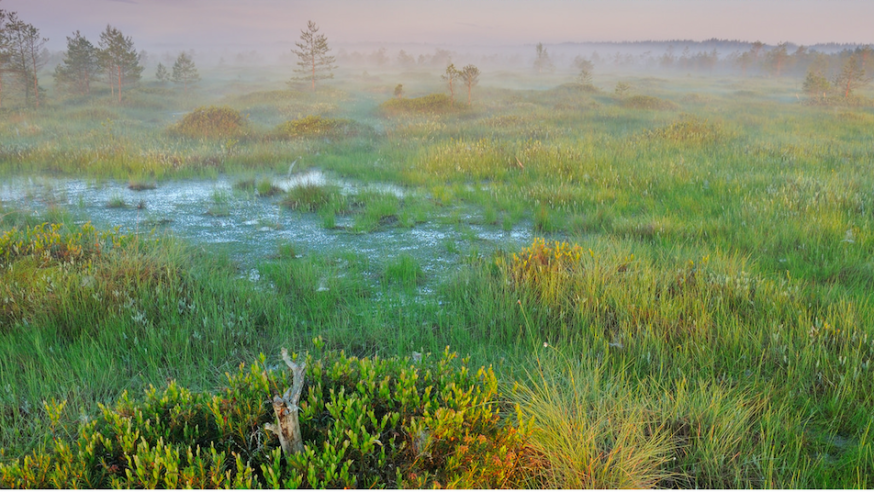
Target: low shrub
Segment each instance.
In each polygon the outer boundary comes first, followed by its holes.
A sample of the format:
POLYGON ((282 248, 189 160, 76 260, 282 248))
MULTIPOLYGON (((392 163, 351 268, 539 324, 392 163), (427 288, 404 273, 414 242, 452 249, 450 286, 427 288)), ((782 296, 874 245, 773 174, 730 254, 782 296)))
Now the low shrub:
POLYGON ((649 138, 654 139, 659 139, 677 143, 710 144, 717 143, 726 135, 721 125, 690 115, 686 115, 670 124, 654 130, 647 131, 645 135, 649 138))
MULTIPOLYGON (((161 390, 151 387, 139 400, 125 393, 115 405, 103 407, 101 413, 78 428, 72 441, 56 436, 48 446, 0 466, 0 487, 7 488, 281 488, 357 488, 446 487, 479 488, 518 487, 523 479, 522 457, 528 426, 517 426, 508 418, 495 374, 491 369, 468 370, 465 360, 460 367, 448 351, 439 358, 415 354, 415 359, 354 358, 334 351, 306 356, 306 383, 300 403, 300 426, 305 449, 301 454, 283 455, 277 438, 264 425, 276 421, 270 399, 291 385, 289 373, 267 364, 265 358, 228 376, 228 386, 217 392, 195 393, 172 382, 161 390)), ((61 414, 64 403, 44 404, 49 417, 61 414)), ((321 352, 321 341, 316 339, 316 352, 321 352)))
POLYGON ((200 107, 185 115, 181 121, 171 127, 170 134, 191 138, 223 138, 240 137, 247 133, 248 127, 246 118, 238 111, 228 107, 200 107))

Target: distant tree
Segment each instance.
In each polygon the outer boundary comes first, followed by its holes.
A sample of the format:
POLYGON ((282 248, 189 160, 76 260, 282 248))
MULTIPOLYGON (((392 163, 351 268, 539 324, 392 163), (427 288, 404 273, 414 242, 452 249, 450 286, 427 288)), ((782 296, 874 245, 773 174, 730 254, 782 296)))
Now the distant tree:
POLYGON ((194 62, 192 58, 186 52, 180 53, 175 62, 172 71, 172 80, 174 83, 183 85, 184 93, 187 94, 189 86, 193 85, 200 81, 200 77, 194 62))
POLYGON ((830 90, 830 83, 823 73, 811 67, 808 72, 802 86, 804 92, 809 96, 819 100, 824 100, 828 91, 830 90))
POLYGON ((853 91, 867 83, 870 79, 866 76, 866 72, 861 63, 859 56, 853 55, 847 59, 835 80, 835 85, 839 87, 843 90, 845 98, 849 98, 853 91))
POLYGON ((399 66, 408 67, 416 65, 416 59, 411 55, 405 52, 405 50, 400 50, 397 57, 397 62, 399 66))
POLYGON ((0 108, 2 108, 3 84, 3 77, 8 67, 11 58, 10 47, 10 43, 7 30, 7 22, 11 14, 0 8, 0 108))
POLYGON ((581 56, 577 56, 574 60, 573 65, 578 72, 577 77, 578 82, 585 85, 590 85, 592 82, 592 73, 594 69, 594 64, 589 60, 581 56))
POLYGON ((15 13, 8 13, 6 17, 6 23, 4 28, 7 46, 6 53, 8 57, 8 71, 13 75, 24 92, 26 105, 32 104, 38 109, 40 105, 40 94, 41 90, 38 79, 38 72, 44 66, 46 57, 42 47, 49 39, 40 37, 39 30, 31 24, 21 21, 15 13))
POLYGON ((542 43, 538 43, 536 47, 536 56, 534 64, 535 68, 539 75, 545 71, 551 71, 554 67, 552 62, 548 54, 547 50, 542 43))
POLYGON ((338 68, 334 64, 335 58, 328 54, 330 50, 326 36, 318 33, 319 29, 313 21, 308 21, 307 29, 301 31, 300 42, 295 43, 298 48, 291 51, 299 57, 298 68, 294 71, 300 75, 292 77, 292 82, 310 80, 314 92, 316 80, 333 79, 332 69, 338 68))
POLYGON ((462 68, 462 69, 458 74, 460 78, 464 83, 467 89, 468 99, 468 104, 471 105, 471 96, 472 88, 477 85, 480 73, 479 69, 475 66, 470 64, 462 68))
POLYGON ((672 45, 669 45, 664 54, 659 58, 659 63, 662 68, 670 68, 673 66, 675 59, 674 53, 674 49, 672 45))
POLYGON ((779 77, 786 66, 789 60, 788 47, 788 43, 784 42, 779 44, 767 53, 766 60, 767 65, 770 71, 774 76, 779 77))
POLYGON ((131 37, 125 37, 121 31, 107 24, 105 31, 101 33, 99 44, 100 49, 98 57, 101 67, 106 74, 113 98, 117 92, 117 100, 120 104, 122 100, 122 91, 124 86, 137 83, 141 78, 143 68, 140 62, 139 55, 135 49, 131 37))
POLYGON ((90 95, 90 88, 91 82, 96 76, 99 71, 98 54, 96 47, 76 30, 72 37, 67 37, 67 48, 62 63, 55 67, 54 76, 57 85, 69 87, 72 92, 85 96, 90 95))
POLYGON ((443 80, 447 81, 450 93, 450 103, 454 102, 454 83, 459 75, 459 71, 455 68, 454 64, 450 63, 447 67, 444 74, 442 76, 443 80))
POLYGON ((162 64, 164 63, 159 63, 156 70, 156 75, 155 73, 156 78, 162 85, 168 83, 170 80, 170 74, 166 67, 162 64))
POLYGON ((386 48, 380 47, 379 49, 374 51, 369 57, 370 62, 378 66, 383 66, 387 64, 389 60, 386 48))
POLYGON ((615 87, 614 92, 619 98, 624 97, 630 92, 631 88, 629 84, 619 81, 615 87))
POLYGON ((394 92, 394 96, 400 99, 401 98, 403 97, 404 93, 403 84, 399 84, 395 87, 394 92))

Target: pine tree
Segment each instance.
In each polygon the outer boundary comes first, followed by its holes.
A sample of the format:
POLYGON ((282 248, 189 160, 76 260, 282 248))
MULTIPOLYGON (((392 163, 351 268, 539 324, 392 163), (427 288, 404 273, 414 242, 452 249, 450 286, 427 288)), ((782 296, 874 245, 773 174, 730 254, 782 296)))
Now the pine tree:
POLYGON ((536 47, 536 57, 534 65, 537 70, 538 74, 543 73, 543 71, 551 71, 554 67, 546 49, 542 43, 538 43, 536 47))
POLYGON ((72 37, 67 37, 67 49, 62 63, 56 66, 54 76, 56 83, 60 86, 66 86, 79 95, 90 95, 90 81, 95 77, 99 70, 96 47, 78 32, 77 30, 72 37))
POLYGON ((869 81, 866 75, 865 69, 859 61, 859 57, 855 55, 851 55, 844 64, 841 71, 835 80, 835 85, 843 89, 845 98, 849 98, 852 92, 869 81))
POLYGON ((131 38, 123 35, 121 31, 108 25, 106 29, 100 36, 99 44, 100 48, 99 57, 100 64, 106 75, 114 97, 116 91, 119 104, 122 99, 122 90, 125 85, 134 84, 140 80, 143 68, 140 64, 139 55, 135 49, 131 38))
POLYGON ((200 81, 200 77, 193 60, 189 55, 183 52, 177 57, 172 70, 172 81, 177 84, 182 84, 186 95, 188 92, 188 87, 195 84, 200 81))
POLYGON ((3 76, 10 61, 11 56, 9 50, 10 46, 7 34, 7 23, 10 13, 0 8, 0 108, 2 108, 3 84, 3 76))
POLYGON ((159 63, 157 67, 156 74, 155 73, 156 78, 162 85, 167 83, 170 79, 170 73, 162 63, 159 63))
POLYGON ((313 21, 308 21, 307 30, 301 30, 300 42, 295 43, 298 48, 291 51, 299 57, 298 68, 294 70, 299 75, 292 78, 290 82, 311 80, 313 92, 316 80, 333 79, 332 69, 338 68, 334 64, 336 58, 328 55, 330 49, 328 45, 326 36, 318 33, 319 29, 313 21))
POLYGON ((450 63, 447 67, 445 72, 442 76, 443 80, 447 80, 450 93, 450 103, 454 103, 454 83, 459 75, 459 71, 455 67, 453 63, 450 63))
POLYGON ((45 61, 42 49, 48 39, 40 37, 39 30, 32 25, 18 19, 15 13, 6 13, 5 18, 4 35, 6 47, 5 53, 8 58, 8 71, 12 73, 24 93, 26 104, 32 104, 38 109, 40 105, 40 94, 43 90, 39 85, 38 72, 44 66, 45 61))
POLYGON ((471 92, 473 87, 477 85, 480 72, 476 66, 469 64, 462 69, 459 73, 459 76, 464 83, 467 88, 468 98, 468 104, 471 105, 471 92))

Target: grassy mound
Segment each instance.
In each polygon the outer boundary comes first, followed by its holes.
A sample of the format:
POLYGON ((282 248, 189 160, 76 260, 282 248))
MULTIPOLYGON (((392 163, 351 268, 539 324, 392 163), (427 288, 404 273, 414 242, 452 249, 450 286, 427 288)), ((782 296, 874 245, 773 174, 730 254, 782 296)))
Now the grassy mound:
POLYGON ((396 98, 388 100, 380 105, 380 110, 386 114, 423 113, 435 114, 448 113, 469 108, 467 104, 459 101, 452 102, 449 96, 442 94, 430 94, 430 95, 414 98, 396 98))
POLYGON ((283 205, 293 210, 297 210, 305 212, 312 212, 317 211, 331 204, 339 204, 343 202, 344 198, 340 191, 339 187, 332 185, 303 184, 289 189, 286 195, 283 199, 283 205))
MULTIPOLYGON (((260 361, 229 376, 227 387, 215 393, 190 391, 171 381, 162 391, 153 387, 139 400, 126 393, 116 405, 103 408, 100 416, 79 426, 72 440, 56 437, 49 447, 0 466, 0 488, 261 488, 429 488, 433 487, 494 488, 519 485, 523 477, 521 462, 525 433, 502 417, 502 399, 493 370, 472 371, 453 363, 454 355, 445 352, 442 358, 359 359, 336 352, 305 356, 307 385, 301 397, 300 422, 305 451, 297 455, 283 456, 276 436, 266 431, 265 424, 276 421, 270 399, 292 384, 286 371, 269 367, 263 355, 260 361)), ((60 415, 65 403, 45 403, 48 415, 60 415)), ((321 341, 316 340, 316 352, 321 352, 321 341)))
POLYGON ((669 110, 679 108, 676 104, 670 101, 651 96, 643 95, 636 95, 625 98, 622 102, 622 105, 627 108, 633 109, 652 110, 669 110))
POLYGON ((318 115, 309 115, 305 117, 295 120, 287 121, 277 126, 273 133, 274 137, 280 139, 351 136, 359 133, 362 129, 352 121, 345 119, 340 119, 324 118, 318 115))
POLYGON ((247 122, 245 117, 238 111, 228 107, 219 107, 212 106, 198 108, 184 116, 182 120, 169 129, 172 134, 190 138, 227 138, 243 136, 247 133, 247 122))
POLYGON ((685 115, 684 117, 665 126, 646 132, 648 138, 677 143, 692 144, 711 144, 716 143, 723 139, 726 135, 726 131, 722 128, 722 125, 689 115, 685 115))

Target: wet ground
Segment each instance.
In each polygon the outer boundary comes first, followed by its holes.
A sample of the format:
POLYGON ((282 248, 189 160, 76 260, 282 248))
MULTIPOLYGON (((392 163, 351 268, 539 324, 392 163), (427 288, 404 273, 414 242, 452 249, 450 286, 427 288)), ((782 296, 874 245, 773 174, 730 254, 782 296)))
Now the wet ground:
MULTIPOLYGON (((336 217, 336 228, 327 229, 318 214, 295 212, 281 206, 281 196, 263 198, 252 192, 233 190, 238 178, 221 177, 216 179, 176 180, 154 183, 155 189, 131 190, 126 182, 47 178, 16 178, 4 180, 0 186, 0 201, 8 205, 40 212, 51 206, 66 208, 80 221, 90 221, 99 227, 119 227, 125 233, 166 233, 211 250, 225 252, 247 269, 277 253, 280 245, 289 244, 300 254, 344 254, 352 252, 366 256, 375 267, 402 254, 413 256, 426 273, 444 272, 457 263, 459 256, 476 252, 487 254, 496 249, 515 250, 531 243, 533 237, 531 224, 523 221, 507 232, 498 226, 476 224, 475 218, 463 216, 454 223, 435 217, 412 227, 389 225, 372 232, 356 233, 350 227, 354 217, 346 216, 336 217)), ((362 189, 373 189, 403 197, 410 192, 392 185, 367 185, 331 178, 316 169, 305 173, 274 177, 273 183, 284 190, 304 184, 333 184, 339 186, 343 193, 352 194, 362 189)))

